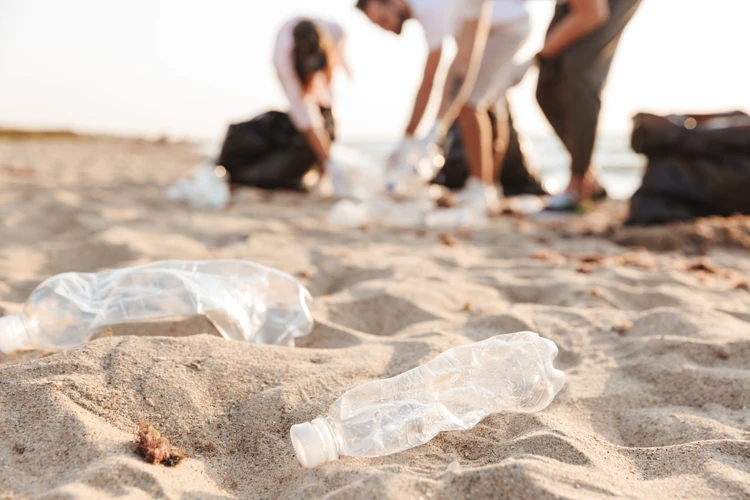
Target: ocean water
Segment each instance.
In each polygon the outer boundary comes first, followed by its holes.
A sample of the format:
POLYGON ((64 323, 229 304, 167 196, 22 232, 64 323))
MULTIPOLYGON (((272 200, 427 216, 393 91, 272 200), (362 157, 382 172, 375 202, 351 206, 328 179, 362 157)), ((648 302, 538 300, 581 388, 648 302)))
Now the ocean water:
MULTIPOLYGON (((598 137, 593 163, 598 172, 599 180, 614 199, 629 199, 640 186, 646 159, 631 150, 629 135, 620 136, 602 136, 598 137)), ((552 193, 560 192, 566 187, 569 179, 569 156, 556 137, 537 136, 523 139, 523 147, 529 164, 539 172, 545 186, 552 193)), ((344 143, 349 147, 371 156, 376 163, 384 161, 397 145, 392 142, 363 142, 344 143)))

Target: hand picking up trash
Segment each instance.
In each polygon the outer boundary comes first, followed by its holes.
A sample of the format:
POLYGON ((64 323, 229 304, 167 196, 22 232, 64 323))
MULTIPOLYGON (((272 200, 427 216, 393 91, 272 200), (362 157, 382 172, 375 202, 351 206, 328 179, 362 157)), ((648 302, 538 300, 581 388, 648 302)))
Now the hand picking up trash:
POLYGON ((130 268, 94 273, 67 273, 56 276, 40 284, 25 303, 22 314, 0 317, 0 352, 9 353, 33 346, 40 346, 52 349, 67 349, 86 343, 108 327, 120 324, 152 321, 203 314, 224 338, 262 344, 294 346, 294 339, 309 334, 314 326, 309 308, 312 300, 308 291, 289 275, 268 267, 242 260, 218 260, 213 261, 162 261, 130 268))
POLYGON ((305 467, 312 468, 337 459, 342 455, 363 458, 379 457, 396 453, 425 444, 441 432, 471 429, 490 413, 505 411, 533 413, 545 409, 564 386, 565 374, 555 368, 552 363, 559 351, 555 344, 532 331, 498 336, 476 343, 450 349, 423 365, 386 380, 374 381, 349 390, 333 403, 327 415, 291 427, 290 436, 298 460, 305 467))
POLYGON ((439 230, 466 227, 476 228, 485 224, 487 219, 483 211, 467 207, 438 209, 437 200, 446 194, 446 189, 431 183, 445 163, 442 149, 439 145, 437 127, 433 128, 423 139, 404 139, 387 161, 383 183, 378 190, 378 184, 363 186, 355 193, 351 193, 350 199, 340 201, 330 210, 329 219, 331 223, 346 227, 360 227, 370 224, 403 228, 426 228, 439 230))

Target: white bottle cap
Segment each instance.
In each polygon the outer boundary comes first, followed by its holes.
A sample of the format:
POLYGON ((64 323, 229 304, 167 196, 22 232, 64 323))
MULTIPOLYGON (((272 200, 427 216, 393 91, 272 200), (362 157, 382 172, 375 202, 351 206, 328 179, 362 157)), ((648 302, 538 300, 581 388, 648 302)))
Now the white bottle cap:
POLYGON ((6 354, 10 354, 18 350, 28 347, 31 343, 25 324, 21 315, 12 315, 10 316, 0 317, 0 351, 6 354))
POLYGON ((307 468, 314 468, 326 462, 338 460, 339 457, 338 448, 332 428, 324 418, 318 418, 313 421, 295 425, 291 427, 290 436, 296 455, 301 465, 307 468))

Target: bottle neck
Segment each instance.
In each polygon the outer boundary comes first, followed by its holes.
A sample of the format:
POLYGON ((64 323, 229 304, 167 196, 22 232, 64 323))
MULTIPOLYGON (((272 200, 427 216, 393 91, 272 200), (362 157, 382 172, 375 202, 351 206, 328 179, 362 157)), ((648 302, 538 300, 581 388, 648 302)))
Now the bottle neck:
POLYGON ((22 315, 9 315, 11 316, 0 317, 0 351, 6 354, 10 354, 18 350, 31 346, 31 339, 26 325, 22 315))
POLYGON ((338 460, 340 451, 339 444, 331 418, 318 418, 312 421, 292 426, 290 433, 290 437, 297 457, 302 466, 309 468, 314 468, 326 462, 338 460))

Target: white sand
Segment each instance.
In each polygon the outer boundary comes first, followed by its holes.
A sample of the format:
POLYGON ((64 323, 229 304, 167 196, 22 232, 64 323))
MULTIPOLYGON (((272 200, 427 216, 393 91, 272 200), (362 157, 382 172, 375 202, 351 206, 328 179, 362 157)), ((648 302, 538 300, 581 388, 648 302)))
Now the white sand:
MULTIPOLYGON (((586 235, 607 228, 617 205, 574 221, 536 222, 505 217, 474 235, 457 235, 458 246, 443 245, 438 234, 388 230, 337 230, 325 221, 329 204, 290 194, 239 193, 231 207, 219 213, 193 211, 162 201, 162 188, 197 162, 186 147, 111 140, 0 142, 0 309, 14 314, 39 281, 62 271, 90 271, 166 259, 244 258, 298 275, 315 297, 315 330, 294 349, 233 343, 212 335, 205 319, 116 329, 113 336, 61 354, 34 352, 0 358, 0 499, 177 498, 602 498, 749 498, 750 490, 750 306, 748 250, 741 247, 748 221, 736 219, 732 237, 712 248, 705 230, 686 225, 646 236, 618 230, 610 238, 586 235), (453 346, 521 330, 533 330, 554 341, 560 349, 557 365, 567 373, 567 385, 548 409, 536 415, 494 414, 468 432, 444 433, 423 447, 374 460, 346 458, 311 471, 299 467, 288 439, 289 426, 321 415, 342 392, 359 384, 400 373, 453 346), (175 468, 147 464, 133 452, 138 419, 146 419, 191 456, 175 468), (696 267, 696 258, 677 252, 659 254, 618 246, 613 240, 631 243, 663 241, 682 231, 688 250, 709 249, 709 260, 696 267)), ((708 221, 702 227, 725 227, 724 222, 708 221)))

